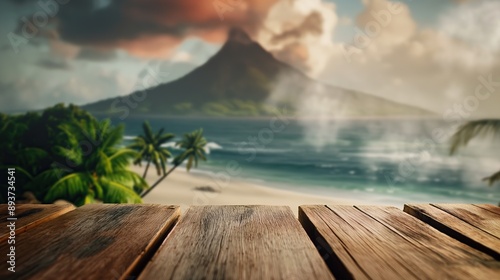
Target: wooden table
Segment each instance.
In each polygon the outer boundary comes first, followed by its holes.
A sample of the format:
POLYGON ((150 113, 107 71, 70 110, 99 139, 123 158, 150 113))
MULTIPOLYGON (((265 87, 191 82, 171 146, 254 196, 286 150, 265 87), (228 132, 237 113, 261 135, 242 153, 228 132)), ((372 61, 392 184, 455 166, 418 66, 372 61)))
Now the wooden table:
POLYGON ((16 206, 15 237, 15 273, 8 270, 7 255, 10 250, 8 224, 7 205, 0 205, 0 251, 3 258, 0 265, 0 279, 400 279, 500 279, 500 208, 489 205, 405 205, 404 211, 391 207, 369 206, 300 206, 298 221, 289 207, 281 206, 193 206, 181 215, 178 206, 150 205, 112 205, 94 204, 77 208, 67 205, 20 205, 16 206))

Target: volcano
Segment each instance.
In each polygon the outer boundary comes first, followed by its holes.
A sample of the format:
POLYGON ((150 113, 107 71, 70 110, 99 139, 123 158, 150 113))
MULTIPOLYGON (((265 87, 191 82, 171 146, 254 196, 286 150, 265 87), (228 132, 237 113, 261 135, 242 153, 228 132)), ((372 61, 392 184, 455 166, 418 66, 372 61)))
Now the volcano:
POLYGON ((218 52, 205 63, 183 77, 171 82, 140 90, 126 96, 113 98, 82 106, 87 110, 95 113, 118 114, 133 113, 131 114, 222 116, 263 116, 273 114, 275 106, 286 106, 290 115, 314 115, 319 111, 324 116, 338 116, 341 112, 342 116, 420 116, 432 114, 428 111, 412 106, 398 103, 371 95, 323 84, 310 78, 298 70, 287 64, 278 60, 258 43, 251 39, 247 33, 240 29, 231 29, 227 41, 218 52), (315 99, 324 104, 332 104, 333 107, 315 111, 313 103, 311 110, 303 110, 302 105, 310 99, 315 99), (324 103, 325 99, 331 101, 324 103))

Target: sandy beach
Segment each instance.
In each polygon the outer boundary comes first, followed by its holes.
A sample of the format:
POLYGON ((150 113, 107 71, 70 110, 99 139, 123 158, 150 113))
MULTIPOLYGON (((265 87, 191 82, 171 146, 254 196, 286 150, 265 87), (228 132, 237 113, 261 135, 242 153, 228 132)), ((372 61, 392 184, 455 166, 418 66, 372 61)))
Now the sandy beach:
MULTIPOLYGON (((285 205, 290 206, 293 212, 297 215, 299 205, 324 204, 335 204, 352 205, 357 202, 342 199, 338 199, 321 196, 315 196, 307 194, 268 187, 251 182, 246 182, 232 178, 227 184, 207 174, 193 173, 188 173, 183 169, 180 168, 171 174, 159 185, 143 199, 144 203, 180 205, 182 211, 185 211, 189 205, 285 205)), ((158 177, 153 167, 146 177, 147 182, 151 184, 155 182, 158 177)), ((139 174, 143 174, 143 168, 134 166, 130 168, 139 174)))

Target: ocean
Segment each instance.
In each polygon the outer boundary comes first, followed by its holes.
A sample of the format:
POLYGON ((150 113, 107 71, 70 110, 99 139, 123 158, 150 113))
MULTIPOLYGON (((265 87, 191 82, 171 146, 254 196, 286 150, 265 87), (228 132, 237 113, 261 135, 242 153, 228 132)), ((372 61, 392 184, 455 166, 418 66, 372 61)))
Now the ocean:
MULTIPOLYGON (((192 172, 202 172, 212 175, 213 181, 206 184, 220 187, 234 179, 251 181, 271 187, 343 199, 353 199, 371 204, 380 204, 400 206, 406 203, 490 203, 497 204, 500 200, 500 186, 489 187, 482 179, 500 170, 500 147, 498 141, 473 141, 457 155, 449 156, 449 137, 437 138, 436 130, 452 132, 455 128, 441 120, 390 120, 386 119, 354 120, 241 119, 189 118, 168 118, 152 117, 147 119, 155 130, 162 128, 180 138, 185 133, 202 127, 207 141, 208 162, 202 162, 192 172)), ((125 123, 126 128, 123 145, 128 145, 134 137, 142 132, 142 122, 146 119, 132 116, 124 120, 112 119, 114 124, 125 123)), ((175 155, 180 152, 172 142, 167 145, 175 155)))

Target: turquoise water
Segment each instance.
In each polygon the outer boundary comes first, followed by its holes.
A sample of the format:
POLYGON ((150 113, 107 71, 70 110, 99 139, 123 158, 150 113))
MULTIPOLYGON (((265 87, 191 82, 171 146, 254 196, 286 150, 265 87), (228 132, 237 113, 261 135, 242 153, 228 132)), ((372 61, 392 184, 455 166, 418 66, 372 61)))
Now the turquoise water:
MULTIPOLYGON (((254 181, 274 187, 340 198, 362 200, 368 203, 399 205, 410 202, 498 203, 500 199, 500 188, 487 186, 481 179, 500 169, 500 148, 492 142, 473 143, 458 156, 450 157, 448 153, 449 142, 435 143, 432 132, 442 128, 450 128, 448 124, 437 120, 365 120, 311 121, 254 119, 250 120, 206 119, 148 118, 155 131, 164 128, 180 137, 183 133, 202 127, 208 142, 209 162, 202 162, 196 172, 210 173, 214 179, 212 184, 222 184, 232 178, 254 181)), ((126 130, 125 144, 141 132, 142 118, 129 117, 125 120, 126 130)), ((169 145, 173 152, 178 152, 173 145, 169 145)), ((116 124, 122 121, 112 120, 116 124)))

